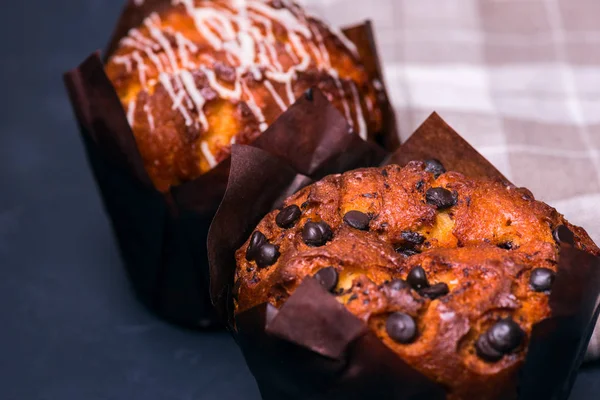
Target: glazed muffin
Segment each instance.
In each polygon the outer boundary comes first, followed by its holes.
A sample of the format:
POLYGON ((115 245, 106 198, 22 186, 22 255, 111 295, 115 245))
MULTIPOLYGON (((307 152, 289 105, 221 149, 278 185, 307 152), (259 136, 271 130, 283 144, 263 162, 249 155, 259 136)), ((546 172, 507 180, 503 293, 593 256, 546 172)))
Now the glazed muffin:
POLYGON ((272 211, 258 225, 248 240, 236 253, 237 266, 234 289, 235 312, 239 313, 266 302, 280 308, 305 277, 314 277, 358 318, 362 319, 383 342, 413 368, 446 388, 449 399, 504 399, 509 385, 524 361, 533 324, 550 316, 549 297, 557 268, 560 240, 597 256, 600 251, 583 229, 570 224, 555 209, 535 199, 528 190, 490 179, 471 179, 459 173, 449 172, 435 159, 424 162, 412 162, 404 167, 392 165, 381 168, 367 168, 329 176, 301 190, 286 200, 282 209, 272 211))
POLYGON ((360 60, 356 47, 339 31, 329 28, 290 1, 240 0, 176 0, 166 10, 152 14, 138 27, 129 31, 107 62, 106 71, 123 105, 149 175, 159 190, 166 191, 169 187, 195 178, 208 171, 228 156, 233 143, 249 144, 308 88, 318 87, 346 118, 356 134, 365 139, 373 139, 382 129, 381 82, 370 80, 360 60))

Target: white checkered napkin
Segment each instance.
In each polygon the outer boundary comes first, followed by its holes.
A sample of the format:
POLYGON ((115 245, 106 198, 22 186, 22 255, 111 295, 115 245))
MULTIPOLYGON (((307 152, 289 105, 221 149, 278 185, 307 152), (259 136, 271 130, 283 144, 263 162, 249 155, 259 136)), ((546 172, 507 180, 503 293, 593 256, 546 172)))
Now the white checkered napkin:
MULTIPOLYGON (((597 244, 600 240, 600 0, 298 0, 310 10, 334 25, 345 26, 368 18, 373 20, 389 92, 397 112, 401 136, 405 139, 434 109, 515 184, 527 187, 540 199, 555 207, 573 223, 584 227, 597 244)), ((588 351, 588 358, 600 358, 600 329, 596 329, 588 351)))

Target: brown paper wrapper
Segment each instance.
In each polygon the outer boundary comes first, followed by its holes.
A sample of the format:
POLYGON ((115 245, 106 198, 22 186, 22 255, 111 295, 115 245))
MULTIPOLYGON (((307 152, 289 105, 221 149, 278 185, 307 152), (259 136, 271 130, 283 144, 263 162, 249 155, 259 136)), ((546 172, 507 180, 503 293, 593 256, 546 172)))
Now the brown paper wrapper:
MULTIPOLYGON (((208 290, 208 268, 205 244, 209 225, 225 191, 229 174, 230 161, 226 160, 199 178, 172 188, 169 193, 161 193, 155 190, 146 172, 124 110, 104 70, 104 62, 132 27, 138 26, 149 14, 171 6, 171 0, 146 0, 140 7, 130 0, 125 7, 105 52, 104 61, 98 52, 91 55, 78 67, 65 74, 65 83, 75 112, 86 151, 114 230, 128 275, 138 297, 151 309, 170 321, 194 327, 209 327, 218 322, 210 301, 208 290)), ((302 98, 280 117, 253 145, 279 157, 287 158, 297 170, 314 178, 336 171, 379 162, 384 154, 380 147, 363 142, 355 135, 348 135, 350 128, 342 116, 315 90, 312 102, 302 98)), ((365 23, 349 29, 371 77, 383 82, 370 24, 365 23)), ((386 125, 380 141, 391 149, 397 148, 398 140, 391 106, 384 88, 380 93, 380 100, 386 112, 386 125)))
MULTIPOLYGON (((273 209, 279 207, 288 195, 313 182, 310 178, 298 172, 292 165, 261 150, 245 146, 237 146, 233 149, 229 182, 224 198, 211 225, 208 240, 212 298, 219 314, 224 318, 243 353, 265 400, 292 399, 442 399, 447 398, 444 389, 406 364, 373 335, 363 322, 350 313, 312 278, 306 278, 279 310, 269 304, 263 304, 237 315, 233 316, 232 288, 236 265, 234 255, 264 216, 273 209)), ((562 243, 557 275, 549 301, 553 315, 534 326, 524 364, 513 380, 507 382, 502 394, 496 394, 503 399, 567 399, 577 370, 582 361, 599 312, 600 286, 600 259, 562 243)), ((383 164, 394 162, 402 165, 412 160, 439 159, 448 169, 474 176, 495 178, 506 181, 505 177, 434 113, 417 130, 410 139, 383 164)))

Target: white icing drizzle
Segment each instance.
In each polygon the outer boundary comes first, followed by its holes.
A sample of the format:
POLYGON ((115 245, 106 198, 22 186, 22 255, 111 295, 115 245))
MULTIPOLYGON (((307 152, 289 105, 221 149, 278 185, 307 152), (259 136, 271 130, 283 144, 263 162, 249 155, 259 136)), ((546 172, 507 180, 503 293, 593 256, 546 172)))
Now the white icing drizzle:
MULTIPOLYGON (((158 13, 153 13, 143 22, 148 34, 132 28, 126 37, 121 40, 121 45, 133 48, 132 54, 112 57, 114 62, 123 65, 128 73, 137 67, 140 85, 147 90, 161 84, 172 101, 172 109, 181 114, 187 126, 193 125, 206 131, 210 130, 208 120, 203 110, 207 100, 197 85, 192 72, 199 71, 205 75, 209 87, 217 93, 220 98, 236 101, 245 101, 258 122, 261 132, 268 128, 264 115, 245 81, 250 75, 257 81, 264 79, 263 85, 283 112, 288 106, 272 83, 277 82, 287 98, 287 103, 292 104, 295 100, 293 85, 299 72, 306 71, 312 65, 332 76, 341 98, 345 116, 350 123, 354 124, 343 84, 336 71, 332 68, 330 56, 319 28, 309 24, 303 11, 292 3, 285 2, 286 8, 275 9, 262 0, 232 0, 212 3, 204 1, 186 0, 171 0, 174 6, 180 5, 193 22, 196 29, 215 53, 204 52, 198 59, 191 56, 199 51, 199 47, 182 33, 169 26, 163 26, 158 13), (213 68, 218 56, 225 59, 234 72, 232 85, 223 85, 213 68), (284 28, 289 40, 282 45, 274 35, 274 23, 284 28), (285 67, 281 63, 280 53, 286 52, 293 64, 285 67), (154 66, 158 79, 148 79, 150 66, 154 66), (151 63, 147 66, 142 55, 151 63)), ((352 93, 360 137, 367 138, 366 126, 356 85, 351 84, 352 93)), ((330 30, 350 52, 357 55, 357 48, 340 30, 330 30)), ((201 150, 211 167, 217 164, 206 141, 201 141, 201 150)), ((136 100, 132 100, 128 105, 127 115, 129 123, 133 125, 135 113, 136 100)), ((146 113, 150 130, 156 129, 150 108, 147 103, 143 108, 146 113)), ((367 98, 367 109, 372 110, 373 103, 367 98)), ((236 143, 234 135, 230 143, 236 143)), ((134 0, 141 4, 143 0, 134 0)))
POLYGON ((274 88, 272 84, 269 80, 264 80, 264 84, 267 89, 271 94, 273 98, 278 105, 281 109, 284 112, 287 108, 286 104, 284 103, 282 99, 274 88))
MULTIPOLYGON (((351 119, 350 109, 348 105, 347 101, 343 101, 343 107, 345 116, 347 120, 352 127, 354 127, 354 123, 352 117, 351 119)), ((345 92, 341 81, 336 77, 335 76, 334 80, 338 89, 341 98, 345 100, 345 92)))
POLYGON ((201 145, 201 150, 207 161, 210 167, 212 168, 217 165, 217 162, 210 150, 207 142, 202 140, 201 145))
POLYGON ((292 48, 291 44, 286 42, 285 45, 286 52, 289 54, 292 59, 293 62, 297 64, 297 63, 301 62, 300 61, 294 52, 292 48))
POLYGON ((373 110, 373 103, 370 97, 365 97, 365 101, 367 108, 367 110, 370 114, 373 110))
POLYGON ((243 83, 244 88, 244 92, 247 94, 247 98, 246 102, 248 106, 257 118, 259 122, 259 128, 262 132, 267 129, 268 125, 265 123, 265 119, 264 115, 262 111, 258 106, 252 93, 248 89, 245 83, 243 83))
MULTIPOLYGON (((324 43, 323 38, 320 32, 317 28, 311 28, 311 32, 312 31, 318 44, 318 54, 316 48, 313 50, 316 56, 318 55, 320 59, 325 65, 327 68, 331 69, 331 64, 329 54, 324 43)), ((336 74, 337 76, 337 71, 336 74)))
POLYGON ((288 32, 288 33, 297 32, 303 35, 307 39, 311 39, 311 33, 305 24, 302 24, 294 14, 289 10, 287 8, 275 9, 259 1, 253 0, 247 0, 247 6, 257 11, 282 25, 288 32))
POLYGON ((145 47, 144 45, 134 40, 130 37, 124 37, 120 42, 121 45, 132 47, 138 50, 144 51, 145 47))
POLYGON ((172 108, 173 110, 177 109, 182 115, 184 117, 186 126, 192 125, 193 121, 190 116, 188 112, 181 104, 177 104, 177 99, 178 97, 171 83, 170 76, 164 72, 159 74, 159 80, 171 98, 173 104, 172 108))
POLYGON ((358 50, 354 43, 346 37, 344 33, 338 28, 336 27, 331 27, 330 30, 340 41, 347 49, 351 51, 354 56, 358 58, 359 56, 358 50))
POLYGON ((127 113, 127 118, 129 125, 133 127, 135 114, 136 103, 136 99, 132 99, 129 103, 127 113))
POLYGON ((239 100, 241 97, 241 87, 240 80, 236 79, 235 87, 234 91, 220 84, 217 79, 214 70, 209 69, 203 66, 198 67, 206 76, 212 89, 216 91, 222 98, 228 99, 239 100))
POLYGON ((132 62, 131 57, 121 56, 116 56, 112 58, 115 63, 124 65, 127 73, 131 73, 132 69, 132 62))
POLYGON ((364 118, 359 96, 358 91, 354 82, 350 80, 350 85, 353 97, 359 129, 359 132, 357 132, 362 139, 367 140, 367 132, 366 123, 364 118))
POLYGON ((143 108, 143 109, 147 116, 147 120, 150 128, 150 131, 154 131, 155 127, 154 120, 154 118, 152 114, 150 106, 146 103, 143 108))
POLYGON ((145 72, 147 68, 147 67, 144 62, 139 53, 140 52, 134 51, 132 55, 132 56, 135 61, 136 62, 138 71, 140 84, 143 86, 146 86, 146 76, 145 72))
MULTIPOLYGON (((140 45, 144 46, 148 46, 152 48, 154 50, 158 50, 160 49, 159 45, 148 38, 141 33, 138 29, 134 28, 132 28, 129 32, 129 36, 134 40, 138 42, 140 45)), ((148 18, 152 19, 152 16, 156 14, 154 13, 148 18)))
POLYGON ((205 130, 208 130, 208 121, 205 114, 204 115, 203 108, 205 103, 205 99, 200 92, 197 87, 194 81, 192 74, 188 71, 181 71, 181 77, 184 85, 187 91, 191 97, 197 111, 198 111, 201 124, 205 130))
POLYGON ((376 90, 379 91, 383 90, 383 86, 382 82, 378 79, 374 79, 372 82, 373 85, 376 90))

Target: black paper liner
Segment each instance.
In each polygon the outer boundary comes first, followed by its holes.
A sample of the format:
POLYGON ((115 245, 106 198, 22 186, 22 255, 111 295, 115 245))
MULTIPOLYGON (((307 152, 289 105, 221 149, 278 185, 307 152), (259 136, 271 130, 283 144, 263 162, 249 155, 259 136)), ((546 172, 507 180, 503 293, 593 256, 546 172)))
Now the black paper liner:
MULTIPOLYGON (((446 395, 443 388, 406 364, 369 331, 366 325, 351 314, 312 278, 306 278, 279 310, 267 303, 233 316, 232 288, 236 265, 234 256, 264 215, 281 205, 284 198, 314 181, 295 170, 293 166, 260 150, 245 146, 235 146, 232 153, 230 178, 225 195, 211 226, 208 239, 212 299, 219 314, 226 321, 258 383, 263 400, 288 399, 445 399, 446 395), (261 168, 262 163, 268 163, 269 169, 261 168)), ((557 275, 549 300, 552 316, 534 325, 525 361, 515 378, 507 382, 501 393, 494 394, 500 399, 567 399, 573 384, 576 372, 582 361, 598 315, 600 294, 600 259, 562 242, 557 275)), ((434 113, 417 130, 384 164, 393 162, 403 165, 412 160, 439 159, 448 169, 479 177, 489 177, 507 181, 501 173, 434 113)))
MULTIPOLYGON (((149 308, 170 321, 192 327, 208 327, 220 324, 209 298, 208 267, 205 243, 210 223, 226 189, 229 174, 230 160, 226 160, 198 178, 174 187, 167 193, 157 192, 146 171, 133 134, 120 101, 104 70, 104 63, 130 29, 137 26, 150 14, 171 6, 171 0, 145 0, 140 6, 131 0, 125 6, 103 57, 97 52, 92 54, 78 67, 66 73, 64 79, 78 123, 88 158, 116 236, 128 276, 137 295, 149 308)), ((385 154, 379 146, 364 142, 356 135, 349 135, 350 127, 346 121, 321 93, 315 90, 311 101, 301 97, 252 145, 291 161, 297 170, 316 179, 334 171, 377 163, 385 154)), ((366 23, 344 30, 350 32, 371 79, 383 80, 370 23, 366 23)), ((395 149, 399 143, 393 113, 384 88, 379 93, 379 100, 384 111, 385 127, 379 139, 389 149, 395 149)))

